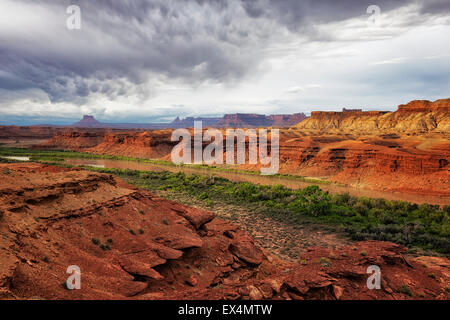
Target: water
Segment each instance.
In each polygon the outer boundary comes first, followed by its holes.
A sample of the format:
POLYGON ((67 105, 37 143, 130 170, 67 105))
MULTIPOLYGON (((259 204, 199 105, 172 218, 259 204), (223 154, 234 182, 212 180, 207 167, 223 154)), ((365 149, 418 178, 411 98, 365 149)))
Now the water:
POLYGON ((215 176, 225 178, 232 181, 239 182, 247 182, 265 185, 282 185, 291 189, 298 189, 313 185, 317 185, 323 190, 333 193, 348 193, 351 195, 359 197, 382 198, 389 200, 401 200, 416 203, 426 203, 442 205, 450 205, 450 197, 446 196, 423 195, 419 194, 399 192, 390 192, 369 190, 350 186, 346 186, 334 184, 327 184, 308 182, 290 177, 266 176, 244 173, 219 171, 202 168, 197 168, 159 164, 155 164, 135 161, 114 160, 106 159, 80 159, 70 158, 65 160, 65 163, 78 166, 88 166, 100 168, 108 168, 125 169, 145 171, 154 171, 159 172, 164 171, 175 172, 183 172, 187 174, 195 174, 207 176, 215 176))
POLYGON ((30 159, 30 157, 24 156, 0 156, 1 158, 13 160, 22 161, 29 161, 30 159))

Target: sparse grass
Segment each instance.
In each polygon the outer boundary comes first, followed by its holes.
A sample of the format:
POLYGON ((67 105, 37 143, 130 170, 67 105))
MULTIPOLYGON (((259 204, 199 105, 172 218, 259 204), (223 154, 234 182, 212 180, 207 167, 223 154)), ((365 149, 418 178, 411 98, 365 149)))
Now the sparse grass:
POLYGON ((166 219, 162 219, 162 223, 165 225, 169 225, 169 223, 166 219))
POLYGON ((111 248, 109 244, 108 243, 106 244, 101 244, 100 247, 103 251, 107 251, 112 249, 111 248))
POLYGON ((411 289, 406 285, 402 285, 399 290, 399 292, 400 292, 407 295, 411 297, 413 297, 413 293, 411 289))
POLYGON ((96 238, 92 238, 91 240, 93 244, 98 246, 104 251, 112 250, 111 249, 110 245, 112 244, 112 239, 107 239, 106 243, 101 243, 100 239, 96 238))
POLYGON ((139 229, 138 232, 138 233, 142 235, 143 233, 144 235, 144 230, 143 229, 139 229))
POLYGON ((331 265, 331 261, 328 259, 324 257, 321 257, 320 259, 320 263, 322 267, 330 267, 331 265))

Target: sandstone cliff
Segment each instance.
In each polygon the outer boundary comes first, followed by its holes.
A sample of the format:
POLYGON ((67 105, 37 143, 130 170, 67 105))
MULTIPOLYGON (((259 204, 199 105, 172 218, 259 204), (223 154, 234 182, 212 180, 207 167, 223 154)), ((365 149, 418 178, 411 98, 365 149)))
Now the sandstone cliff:
POLYGON ((433 102, 423 100, 417 101, 413 101, 405 105, 400 105, 396 112, 381 112, 377 111, 371 112, 312 112, 310 117, 293 127, 298 130, 321 132, 342 132, 356 134, 387 133, 409 133, 414 134, 434 132, 445 133, 450 132, 450 99, 444 99, 433 102))

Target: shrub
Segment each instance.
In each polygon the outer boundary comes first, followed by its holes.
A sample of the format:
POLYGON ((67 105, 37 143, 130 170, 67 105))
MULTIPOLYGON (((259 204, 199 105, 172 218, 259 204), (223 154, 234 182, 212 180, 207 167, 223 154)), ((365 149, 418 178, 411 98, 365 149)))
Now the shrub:
POLYGON ((406 285, 402 285, 399 290, 399 292, 403 293, 411 297, 413 296, 412 290, 406 285))
POLYGON ((111 248, 109 244, 101 244, 100 247, 103 251, 107 251, 112 249, 111 248))
POLYGON ((322 257, 321 259, 320 257, 320 262, 321 266, 326 267, 330 267, 331 265, 331 261, 328 259, 324 257, 322 257))

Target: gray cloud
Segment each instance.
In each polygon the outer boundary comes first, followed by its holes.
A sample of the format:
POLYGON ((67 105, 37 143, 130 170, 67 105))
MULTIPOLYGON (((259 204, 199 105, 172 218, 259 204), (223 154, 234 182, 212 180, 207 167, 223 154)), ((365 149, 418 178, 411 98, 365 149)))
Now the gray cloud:
MULTIPOLYGON (((448 1, 384 0, 371 1, 361 0, 208 0, 123 0, 119 1, 99 0, 38 0, 4 0, 10 3, 30 5, 30 10, 22 13, 40 25, 27 27, 19 24, 6 32, 0 32, 0 88, 13 91, 37 88, 47 93, 52 102, 69 102, 82 105, 93 95, 101 95, 112 99, 129 95, 141 95, 146 98, 154 93, 153 83, 168 79, 190 84, 194 86, 204 82, 232 83, 260 73, 265 57, 264 49, 276 43, 286 29, 294 36, 310 41, 322 40, 322 35, 316 30, 316 26, 366 15, 366 10, 369 4, 379 5, 384 12, 414 3, 422 4, 422 13, 440 14, 449 8, 448 1), (82 29, 70 31, 65 28, 66 7, 72 4, 80 5, 82 12, 82 29), (37 3, 46 15, 42 17, 32 12, 37 3)), ((14 12, 17 16, 23 12, 14 12)))
POLYGON ((421 12, 424 13, 441 15, 444 14, 449 14, 450 12, 450 1, 446 0, 428 0, 423 2, 423 4, 421 8, 421 12))

